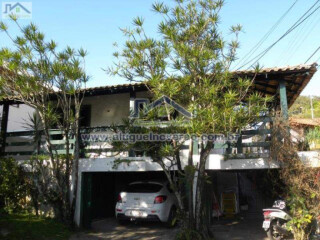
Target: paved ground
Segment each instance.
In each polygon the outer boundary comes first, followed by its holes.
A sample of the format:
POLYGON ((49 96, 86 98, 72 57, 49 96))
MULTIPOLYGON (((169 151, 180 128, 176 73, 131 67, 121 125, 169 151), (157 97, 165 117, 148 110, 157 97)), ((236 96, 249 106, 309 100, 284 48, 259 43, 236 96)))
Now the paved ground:
MULTIPOLYGON (((133 223, 126 226, 119 226, 115 220, 116 219, 107 219, 93 222, 92 227, 92 231, 78 233, 72 236, 70 240, 121 240, 125 239, 130 240, 158 240, 162 239, 169 240, 173 240, 178 228, 169 229, 158 223, 133 223)), ((212 227, 216 240, 267 240, 265 232, 261 229, 262 219, 249 219, 247 220, 225 220, 215 221, 212 227)))
POLYGON ((218 240, 268 240, 268 239, 265 232, 262 228, 262 219, 256 218, 257 219, 237 220, 225 220, 215 221, 213 225, 212 229, 215 235, 215 239, 218 240))
POLYGON ((85 233, 78 233, 72 236, 70 240, 117 240, 121 240, 125 239, 132 240, 153 240, 164 239, 169 240, 173 239, 175 235, 178 230, 178 228, 169 229, 162 225, 158 223, 147 222, 133 223, 124 226, 118 225, 115 219, 109 219, 92 222, 92 231, 85 233))

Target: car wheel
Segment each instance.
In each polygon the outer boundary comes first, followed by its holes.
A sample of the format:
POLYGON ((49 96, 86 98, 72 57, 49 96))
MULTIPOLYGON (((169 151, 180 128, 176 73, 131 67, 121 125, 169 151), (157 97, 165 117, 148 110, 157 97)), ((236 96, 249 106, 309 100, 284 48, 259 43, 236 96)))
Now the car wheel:
POLYGON ((177 223, 177 211, 175 207, 172 207, 170 211, 168 219, 166 223, 166 226, 170 228, 174 227, 177 223))

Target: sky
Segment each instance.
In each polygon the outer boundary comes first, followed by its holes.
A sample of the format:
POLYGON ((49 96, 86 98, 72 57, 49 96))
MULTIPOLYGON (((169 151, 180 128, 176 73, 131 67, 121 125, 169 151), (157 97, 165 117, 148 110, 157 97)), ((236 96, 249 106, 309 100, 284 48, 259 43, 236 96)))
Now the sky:
MULTIPOLYGON (((120 47, 124 44, 125 39, 119 28, 130 27, 133 18, 140 16, 145 19, 145 28, 148 35, 158 37, 157 26, 161 19, 159 15, 151 11, 152 0, 76 0, 57 0, 53 1, 45 0, 32 0, 32 20, 20 20, 21 25, 26 25, 32 21, 44 32, 48 40, 53 39, 62 48, 68 45, 74 48, 82 47, 87 50, 89 54, 86 59, 86 70, 91 77, 88 87, 126 83, 126 80, 118 77, 110 76, 103 70, 113 65, 114 58, 112 54, 115 50, 113 43, 117 42, 120 47)), ((260 40, 296 0, 230 0, 225 3, 221 13, 221 32, 228 38, 230 37, 228 29, 234 24, 241 24, 244 30, 240 37, 241 48, 237 51, 240 62, 246 55, 260 40)), ((268 52, 259 62, 264 67, 271 67, 303 64, 320 45, 320 9, 315 13, 268 52)), ((258 54, 274 42, 294 24, 315 1, 305 0, 297 0, 296 4, 274 31, 255 53, 253 57, 258 54)), ((302 95, 320 95, 320 71, 315 75, 302 93, 302 95)), ((0 33, 0 47, 12 47, 11 41, 4 33, 0 33)), ((308 63, 319 61, 320 54, 319 50, 308 63)), ((17 33, 15 26, 8 24, 13 35, 17 33)), ((163 0, 171 6, 175 3, 171 0, 163 0)), ((8 19, 3 21, 8 23, 8 19)))

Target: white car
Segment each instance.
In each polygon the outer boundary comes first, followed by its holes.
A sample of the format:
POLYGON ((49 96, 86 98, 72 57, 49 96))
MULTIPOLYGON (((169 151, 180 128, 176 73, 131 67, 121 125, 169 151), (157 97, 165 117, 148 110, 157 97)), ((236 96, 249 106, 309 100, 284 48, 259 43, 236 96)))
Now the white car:
POLYGON ((169 227, 175 225, 176 221, 177 204, 177 200, 175 196, 168 183, 164 183, 155 181, 141 181, 139 182, 133 182, 128 185, 127 189, 119 194, 117 203, 115 209, 116 218, 120 224, 124 224, 125 222, 135 220, 158 221, 166 223, 169 227))

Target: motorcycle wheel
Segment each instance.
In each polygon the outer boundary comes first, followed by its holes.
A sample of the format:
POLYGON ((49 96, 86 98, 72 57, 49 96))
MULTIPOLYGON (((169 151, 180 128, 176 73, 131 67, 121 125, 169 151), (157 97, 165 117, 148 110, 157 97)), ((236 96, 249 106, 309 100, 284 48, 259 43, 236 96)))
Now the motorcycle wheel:
POLYGON ((281 240, 282 238, 282 236, 276 231, 274 226, 277 225, 276 221, 272 221, 270 224, 270 226, 267 232, 267 235, 270 240, 281 240))

